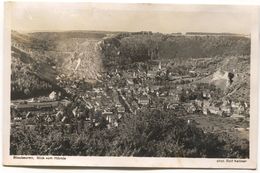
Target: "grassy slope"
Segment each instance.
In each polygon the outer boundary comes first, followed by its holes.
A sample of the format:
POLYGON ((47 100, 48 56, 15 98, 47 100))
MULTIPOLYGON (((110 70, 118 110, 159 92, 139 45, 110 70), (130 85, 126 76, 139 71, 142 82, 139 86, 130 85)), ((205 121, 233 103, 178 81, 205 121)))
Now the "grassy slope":
POLYGON ((250 88, 250 57, 248 56, 229 56, 231 57, 221 58, 221 61, 217 63, 213 63, 207 67, 199 70, 204 71, 208 71, 212 74, 208 76, 197 81, 195 82, 201 83, 199 82, 206 83, 212 83, 223 90, 226 94, 226 97, 228 97, 235 101, 247 101, 245 102, 249 103, 250 94, 249 96, 250 88), (226 85, 227 79, 225 78, 219 78, 219 80, 212 80, 213 78, 213 74, 217 72, 215 71, 231 72, 236 75, 233 79, 233 83, 231 85, 227 86, 226 85))

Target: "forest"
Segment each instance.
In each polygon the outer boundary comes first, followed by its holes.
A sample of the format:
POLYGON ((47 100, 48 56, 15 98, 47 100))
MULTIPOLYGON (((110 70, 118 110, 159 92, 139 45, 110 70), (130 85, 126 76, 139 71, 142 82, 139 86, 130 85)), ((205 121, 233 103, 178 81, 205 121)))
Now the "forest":
POLYGON ((66 132, 63 127, 45 127, 40 122, 34 131, 25 128, 19 129, 13 129, 11 135, 11 140, 10 155, 69 155, 73 156, 77 155, 86 156, 108 156, 163 157, 194 157, 217 158, 246 158, 249 156, 248 149, 249 144, 248 140, 234 139, 226 133, 218 134, 204 133, 203 130, 197 127, 193 124, 189 124, 181 118, 176 117, 173 112, 167 112, 144 110, 135 115, 129 115, 124 117, 118 128, 107 129, 102 125, 98 128, 89 128, 87 133, 75 133, 71 134, 66 132))
POLYGON ((113 58, 118 57, 121 63, 130 63, 138 61, 145 61, 153 59, 172 59, 176 60, 181 59, 185 60, 189 59, 219 57, 227 56, 250 55, 250 39, 245 37, 235 36, 217 36, 213 35, 205 36, 189 36, 181 35, 177 36, 169 34, 153 33, 148 32, 146 33, 120 33, 113 37, 106 38, 102 47, 102 51, 104 55, 104 61, 113 61, 113 58))

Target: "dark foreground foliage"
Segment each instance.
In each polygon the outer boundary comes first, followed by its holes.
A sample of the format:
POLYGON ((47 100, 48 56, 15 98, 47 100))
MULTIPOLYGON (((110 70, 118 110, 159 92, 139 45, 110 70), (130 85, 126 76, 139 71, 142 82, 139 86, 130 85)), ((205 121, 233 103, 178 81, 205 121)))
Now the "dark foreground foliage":
POLYGON ((156 111, 147 111, 147 110, 134 115, 128 115, 124 117, 117 128, 108 129, 104 127, 94 128, 90 127, 85 132, 80 134, 63 132, 62 127, 54 126, 45 128, 39 123, 34 131, 23 129, 12 129, 10 155, 70 155, 74 156, 78 155, 85 156, 120 156, 153 157, 196 157, 219 158, 249 158, 249 144, 247 140, 241 141, 236 141, 225 135, 219 136, 209 133, 205 133, 194 125, 188 123, 182 119, 176 117, 171 113, 156 111))

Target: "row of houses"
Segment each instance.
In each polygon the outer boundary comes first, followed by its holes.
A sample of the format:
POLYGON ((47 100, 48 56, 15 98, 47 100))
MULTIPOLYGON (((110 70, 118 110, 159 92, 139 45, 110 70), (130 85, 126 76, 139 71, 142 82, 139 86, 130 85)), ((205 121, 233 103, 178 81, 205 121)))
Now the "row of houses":
POLYGON ((206 114, 213 114, 217 115, 226 116, 238 119, 241 118, 245 118, 249 116, 249 107, 247 107, 247 103, 237 102, 233 102, 229 105, 227 105, 223 104, 219 106, 215 106, 210 104, 207 102, 205 102, 203 108, 203 113, 206 114))

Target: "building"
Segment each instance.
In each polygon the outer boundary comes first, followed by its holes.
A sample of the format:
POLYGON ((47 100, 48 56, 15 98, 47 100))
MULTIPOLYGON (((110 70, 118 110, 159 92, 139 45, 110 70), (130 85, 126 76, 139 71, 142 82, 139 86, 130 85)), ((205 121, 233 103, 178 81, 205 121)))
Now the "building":
POLYGON ((149 87, 149 91, 153 93, 153 92, 160 91, 158 90, 162 87, 157 85, 153 85, 149 87))
POLYGON ((167 107, 165 108, 169 109, 174 110, 180 105, 177 103, 168 103, 167 107))
POLYGON ((117 112, 120 113, 125 113, 125 108, 123 106, 119 106, 118 108, 117 106, 117 112))
POLYGON ((147 77, 153 79, 157 76, 157 72, 155 71, 148 71, 147 73, 147 77))
POLYGON ((224 116, 231 116, 232 112, 232 111, 231 107, 225 106, 222 105, 221 108, 223 117, 224 116))
POLYGON ((148 96, 146 95, 141 96, 138 100, 138 104, 139 104, 144 106, 149 104, 150 102, 150 100, 148 96))
POLYGON ((230 117, 232 118, 237 119, 239 120, 240 119, 245 119, 245 116, 244 115, 234 114, 230 117))
POLYGON ((206 90, 202 92, 202 95, 203 99, 210 99, 211 97, 210 91, 206 90))
POLYGON ((197 110, 194 104, 192 103, 187 103, 183 104, 183 105, 187 113, 193 113, 197 110))
POLYGON ((133 79, 129 78, 127 79, 126 80, 126 84, 129 85, 134 85, 134 83, 133 79))
POLYGON ((170 72, 167 77, 168 80, 172 81, 181 79, 181 78, 178 74, 172 73, 170 72))
POLYGON ((203 101, 197 99, 194 101, 196 106, 202 108, 203 106, 203 101))
POLYGON ((32 131, 34 131, 36 127, 36 125, 33 125, 29 124, 31 125, 26 125, 26 129, 32 131))
POLYGON ((176 103, 180 102, 180 94, 175 92, 174 90, 170 90, 168 94, 170 97, 170 101, 176 103))
POLYGON ((207 115, 208 113, 208 109, 204 107, 203 107, 202 111, 204 115, 207 115))
POLYGON ((211 106, 208 108, 208 112, 215 115, 222 115, 222 112, 220 108, 219 107, 211 106))

